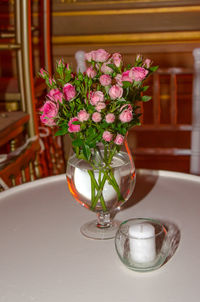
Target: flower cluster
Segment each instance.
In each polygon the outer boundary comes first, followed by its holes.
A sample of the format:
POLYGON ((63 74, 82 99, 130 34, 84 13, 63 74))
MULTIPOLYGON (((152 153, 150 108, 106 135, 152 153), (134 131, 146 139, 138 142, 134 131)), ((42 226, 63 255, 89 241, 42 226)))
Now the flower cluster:
POLYGON ((40 75, 46 82, 50 90, 47 95, 46 100, 41 110, 41 121, 45 124, 51 126, 57 125, 59 129, 56 135, 62 135, 69 134, 72 140, 72 144, 78 155, 89 160, 91 155, 91 149, 95 148, 96 144, 100 142, 106 145, 114 146, 120 148, 129 129, 134 126, 140 124, 138 109, 138 101, 147 101, 152 98, 143 94, 149 87, 143 85, 145 79, 153 72, 157 69, 157 65, 153 67, 149 59, 143 59, 141 55, 137 55, 133 66, 124 67, 121 53, 110 54, 105 49, 98 49, 85 54, 88 67, 85 73, 73 73, 71 67, 60 59, 57 63, 55 76, 51 77, 44 69, 40 69, 40 75))

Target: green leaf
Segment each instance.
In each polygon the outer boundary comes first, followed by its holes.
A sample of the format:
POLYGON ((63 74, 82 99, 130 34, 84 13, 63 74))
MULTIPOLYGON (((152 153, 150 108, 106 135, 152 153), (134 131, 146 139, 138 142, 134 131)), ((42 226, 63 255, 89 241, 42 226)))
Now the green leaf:
POLYGON ((89 86, 91 86, 93 82, 91 78, 89 78, 88 83, 89 86))
POLYGON ((159 67, 160 66, 153 66, 148 69, 152 72, 155 72, 159 67))
POLYGON ((92 139, 97 135, 96 130, 94 128, 90 127, 86 132, 87 138, 92 139))
POLYGON ((91 155, 91 151, 89 146, 85 144, 83 146, 83 153, 86 159, 89 160, 90 160, 91 155))
POLYGON ((65 128, 58 130, 55 134, 55 136, 63 135, 67 133, 68 132, 66 128, 64 129, 65 128))
POLYGON ((152 97, 150 96, 142 96, 141 100, 144 102, 146 102, 152 99, 152 97))
POLYGON ((135 81, 133 85, 135 87, 139 87, 141 85, 141 81, 135 81))
POLYGON ((65 77, 65 83, 68 83, 69 82, 71 78, 71 74, 66 74, 65 77))
POLYGON ((72 124, 75 125, 80 125, 80 121, 73 121, 72 124))
POLYGON ((98 141, 96 138, 95 140, 91 140, 88 142, 87 140, 87 145, 91 148, 95 148, 96 145, 98 141))
POLYGON ((75 147, 75 149, 76 157, 79 158, 79 153, 80 151, 79 147, 75 147))
POLYGON ((82 81, 83 81, 83 74, 79 72, 78 77, 79 80, 82 81))
POLYGON ((121 133, 124 137, 125 135, 127 131, 128 130, 124 127, 122 128, 121 129, 121 133))
POLYGON ((82 150, 77 156, 76 154, 77 158, 85 160, 85 156, 83 155, 82 150))
POLYGON ((128 81, 124 81, 122 82, 123 84, 123 88, 127 88, 132 86, 132 83, 128 81))
POLYGON ((72 145, 75 147, 80 147, 84 145, 84 142, 80 139, 79 138, 75 139, 73 142, 72 140, 72 145))
POLYGON ((133 65, 129 64, 125 67, 124 71, 130 70, 132 66, 133 65))
POLYGON ((110 87, 108 86, 106 86, 104 87, 107 94, 108 94, 110 87))
POLYGON ((76 85, 79 86, 81 85, 81 81, 80 81, 76 79, 75 82, 76 85))
POLYGON ((107 66, 111 68, 112 70, 113 68, 113 72, 114 70, 117 74, 119 71, 119 69, 113 64, 107 64, 107 66))
POLYGON ((150 86, 144 86, 142 89, 143 92, 147 91, 150 86))

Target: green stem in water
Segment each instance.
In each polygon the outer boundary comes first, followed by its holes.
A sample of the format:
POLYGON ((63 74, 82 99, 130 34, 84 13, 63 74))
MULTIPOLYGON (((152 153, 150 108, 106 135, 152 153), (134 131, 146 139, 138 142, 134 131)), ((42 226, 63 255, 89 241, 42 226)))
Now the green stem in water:
MULTIPOLYGON (((98 194, 99 193, 101 189, 100 189, 98 184, 94 176, 94 172, 92 170, 88 170, 89 176, 90 174, 91 184, 91 209, 94 210, 98 201, 99 198, 102 206, 103 211, 107 211, 107 209, 102 193, 100 197, 97 198, 98 194), (95 196, 95 189, 98 191, 96 198, 95 196)), ((101 171, 99 171, 99 184, 101 184, 101 171)), ((104 187, 104 184, 103 185, 104 187)))
POLYGON ((95 181, 93 180, 95 180, 94 176, 93 171, 88 171, 89 175, 90 175, 91 183, 91 201, 92 203, 95 197, 95 181))
MULTIPOLYGON (((88 170, 91 180, 91 210, 94 210, 97 204, 98 200, 100 200, 102 208, 102 210, 106 213, 107 209, 104 198, 103 197, 103 190, 106 180, 107 180, 112 187, 113 187, 116 192, 118 197, 118 201, 123 201, 123 198, 120 192, 120 189, 117 183, 113 174, 112 169, 110 165, 114 155, 116 152, 116 146, 114 146, 112 150, 112 146, 106 147, 108 146, 105 146, 104 153, 104 158, 99 148, 97 146, 97 153, 98 151, 100 157, 105 164, 105 171, 99 170, 98 181, 95 179, 94 173, 92 170, 88 170), (95 194, 95 189, 97 192, 96 197, 95 194), (103 179, 102 176, 102 172, 103 174, 103 179)), ((95 169, 95 168, 92 163, 90 163, 93 168, 95 169)))
POLYGON ((104 174, 103 178, 100 184, 99 183, 99 188, 96 196, 93 203, 92 202, 91 209, 94 210, 94 208, 95 208, 98 201, 100 199, 103 211, 107 211, 107 208, 104 200, 102 195, 104 184, 105 186, 106 178, 107 178, 105 174, 104 174))
POLYGON ((110 172, 110 177, 108 174, 108 180, 111 185, 112 185, 116 192, 118 196, 118 201, 122 201, 122 202, 124 201, 123 197, 120 192, 120 189, 118 183, 117 183, 112 171, 111 169, 110 172))
MULTIPOLYGON (((107 211, 107 209, 103 196, 103 194, 101 194, 100 198, 101 206, 102 204, 102 209, 105 211, 107 211)), ((99 175, 98 179, 99 185, 101 182, 101 176, 102 174, 100 169, 99 171, 99 175)))
POLYGON ((109 158, 107 162, 107 166, 109 167, 109 172, 107 172, 107 177, 110 184, 112 185, 116 192, 118 196, 118 201, 124 201, 124 200, 120 192, 120 189, 112 171, 112 167, 110 166, 111 160, 112 162, 113 157, 115 154, 117 149, 115 145, 114 148, 112 150, 108 150, 110 151, 109 156, 109 158))
POLYGON ((94 176, 94 172, 92 170, 88 170, 88 174, 90 175, 91 183, 91 208, 93 208, 93 206, 95 199, 95 189, 99 190, 98 189, 99 187, 94 176))

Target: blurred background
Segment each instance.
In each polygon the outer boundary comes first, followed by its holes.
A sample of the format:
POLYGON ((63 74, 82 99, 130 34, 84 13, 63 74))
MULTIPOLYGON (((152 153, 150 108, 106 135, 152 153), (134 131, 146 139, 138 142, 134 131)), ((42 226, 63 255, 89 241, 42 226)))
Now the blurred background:
POLYGON ((199 73, 199 52, 193 53, 194 49, 200 48, 200 1, 196 0, 167 0, 122 0, 103 1, 77 0, 0 0, 0 180, 1 191, 15 185, 42 177, 64 173, 70 144, 67 138, 54 137, 55 129, 45 127, 40 124, 38 112, 44 101, 47 92, 44 82, 38 78, 37 74, 41 67, 53 72, 57 59, 62 58, 71 65, 75 71, 77 67, 75 56, 76 52, 81 50, 86 52, 103 47, 110 53, 119 52, 123 55, 125 63, 133 63, 136 54, 141 54, 151 59, 154 65, 159 65, 159 70, 149 79, 150 88, 148 92, 152 97, 152 101, 143 104, 141 108, 143 115, 141 119, 142 126, 133 128, 129 133, 128 140, 134 159, 137 168, 169 170, 196 174, 200 174, 199 152, 195 149, 200 143, 200 126, 194 117, 194 105, 200 102, 198 88, 194 91, 194 81, 198 79, 199 73))

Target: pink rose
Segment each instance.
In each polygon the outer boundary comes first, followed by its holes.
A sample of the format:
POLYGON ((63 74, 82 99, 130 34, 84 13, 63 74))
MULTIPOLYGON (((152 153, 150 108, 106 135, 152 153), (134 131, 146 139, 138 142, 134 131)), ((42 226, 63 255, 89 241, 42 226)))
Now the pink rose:
POLYGON ((147 58, 147 60, 146 58, 143 64, 144 67, 149 68, 151 64, 151 60, 147 58))
POLYGON ((95 91, 97 92, 91 92, 90 97, 90 103, 93 105, 97 105, 98 102, 103 102, 104 100, 104 96, 103 92, 99 91, 95 91))
POLYGON ((92 116, 92 120, 96 123, 100 122, 102 118, 101 119, 101 114, 98 112, 94 112, 92 116))
POLYGON ((88 77, 93 78, 95 77, 97 73, 93 68, 92 66, 88 68, 87 67, 86 73, 88 77))
POLYGON ((124 136, 120 135, 122 134, 117 134, 116 139, 115 137, 114 143, 118 145, 122 145, 124 141, 124 136))
POLYGON ((79 121, 84 122, 82 121, 87 121, 88 120, 90 115, 84 110, 80 110, 77 116, 79 121))
POLYGON ((101 67, 101 72, 105 74, 109 74, 113 73, 113 69, 108 66, 107 65, 107 64, 111 64, 111 62, 109 61, 105 63, 103 63, 103 65, 101 67))
POLYGON ((125 108, 129 110, 130 111, 132 111, 132 107, 131 104, 125 104, 121 106, 120 111, 120 112, 125 108))
POLYGON ((102 102, 98 102, 96 106, 95 105, 95 109, 99 112, 101 112, 101 110, 106 108, 106 104, 102 102))
POLYGON ((63 90, 66 100, 69 101, 75 97, 76 93, 75 87, 72 85, 68 83, 65 85, 64 84, 63 90))
POLYGON ((42 68, 41 68, 39 73, 41 77, 45 78, 44 77, 49 73, 47 71, 42 68))
POLYGON ((107 61, 110 56, 110 54, 103 49, 99 49, 95 51, 94 50, 93 60, 97 62, 103 62, 107 61))
POLYGON ((55 102, 47 101, 43 106, 41 109, 42 112, 43 110, 43 114, 46 116, 51 117, 56 117, 58 113, 58 108, 57 104, 53 103, 55 102))
POLYGON ((130 70, 128 70, 124 72, 123 71, 121 81, 124 82, 122 81, 127 81, 132 83, 133 80, 129 77, 129 74, 130 70))
POLYGON ((123 110, 119 116, 120 121, 124 123, 130 122, 132 119, 133 118, 132 111, 128 110, 130 109, 126 109, 124 110, 123 110))
POLYGON ((49 83, 51 87, 52 86, 54 82, 55 85, 55 79, 54 79, 50 77, 49 79, 49 83))
POLYGON ((110 142, 112 140, 113 136, 113 134, 112 133, 108 131, 104 131, 103 133, 103 137, 102 135, 103 139, 107 142, 110 142))
POLYGON ((71 133, 75 132, 79 132, 80 130, 80 125, 75 125, 71 122, 78 121, 79 121, 77 117, 75 117, 71 119, 70 120, 68 123, 68 127, 69 125, 68 131, 71 133))
POLYGON ((114 85, 110 88, 109 93, 109 94, 112 100, 114 100, 122 97, 123 93, 123 91, 122 87, 121 87, 118 85, 114 85))
POLYGON ((47 95, 47 97, 53 101, 62 103, 63 95, 62 91, 61 93, 59 89, 51 89, 47 95))
POLYGON ((113 123, 115 120, 115 115, 112 113, 108 113, 105 118, 107 123, 113 123))
POLYGON ((136 61, 141 61, 142 59, 142 55, 141 54, 137 54, 136 59, 136 61))
POLYGON ((129 75, 129 77, 135 81, 140 81, 144 80, 144 79, 148 73, 148 70, 145 69, 141 67, 134 67, 130 70, 129 75))
POLYGON ((92 51, 88 53, 85 53, 85 59, 89 62, 90 62, 95 59, 94 58, 95 51, 92 51))
POLYGON ((124 71, 122 74, 122 80, 121 78, 122 82, 131 82, 132 84, 133 80, 129 77, 129 74, 130 70, 126 70, 128 71, 124 71))
POLYGON ((42 113, 41 117, 40 118, 43 123, 47 125, 54 125, 56 124, 54 120, 58 113, 58 108, 57 104, 53 103, 55 102, 47 101, 43 106, 41 109, 42 113))
POLYGON ((99 79, 102 86, 109 86, 111 83, 111 77, 109 75, 105 74, 103 75, 101 75, 99 79))
POLYGON ((60 68, 66 67, 65 66, 65 65, 62 59, 59 59, 58 64, 57 62, 57 67, 60 68))
POLYGON ((69 70, 70 70, 70 66, 68 62, 66 65, 66 69, 69 70))
POLYGON ((116 67, 120 67, 122 61, 122 57, 121 54, 117 53, 114 53, 112 56, 113 63, 114 63, 116 67))

